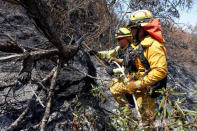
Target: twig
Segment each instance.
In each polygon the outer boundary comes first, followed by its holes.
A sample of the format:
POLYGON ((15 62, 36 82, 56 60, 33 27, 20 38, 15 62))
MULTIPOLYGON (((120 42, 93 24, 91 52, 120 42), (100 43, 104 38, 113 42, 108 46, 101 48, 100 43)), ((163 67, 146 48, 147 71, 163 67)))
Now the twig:
POLYGON ((71 45, 73 40, 74 40, 73 36, 73 34, 71 38, 70 36, 71 39, 68 45, 71 45))
POLYGON ((7 103, 7 100, 6 102, 8 95, 9 97, 9 94, 11 90, 11 89, 10 87, 6 95, 5 96, 4 102, 7 103))
POLYGON ((169 93, 167 89, 166 94, 166 95, 164 107, 164 114, 163 119, 167 118, 166 117, 167 111, 167 105, 168 95, 169 93))
POLYGON ((105 81, 111 81, 111 79, 104 79, 95 77, 88 74, 74 67, 68 67, 75 70, 85 75, 86 76, 87 76, 93 79, 105 81))
POLYGON ((22 45, 23 48, 28 49, 34 51, 41 51, 45 49, 43 49, 32 47, 22 45))
POLYGON ((53 68, 49 74, 41 81, 43 83, 50 79, 53 75, 56 70, 56 68, 53 68))
POLYGON ((43 84, 43 82, 36 78, 32 78, 34 79, 30 81, 32 82, 30 83, 40 85, 42 88, 43 89, 46 91, 48 91, 48 87, 47 89, 43 84))
POLYGON ((116 27, 115 29, 118 30, 119 27, 122 23, 126 14, 127 14, 130 7, 128 6, 126 10, 121 16, 120 21, 116 27))
POLYGON ((46 124, 48 120, 50 114, 51 104, 52 106, 52 101, 54 90, 55 85, 57 76, 59 72, 61 64, 62 63, 58 61, 58 65, 55 72, 54 73, 53 77, 52 78, 49 92, 48 96, 48 100, 45 111, 44 116, 41 122, 40 130, 43 131, 45 130, 46 124))
POLYGON ((11 124, 8 128, 9 131, 14 131, 12 130, 16 129, 19 124, 19 122, 23 121, 22 120, 29 111, 30 107, 28 106, 24 111, 17 119, 14 123, 11 124))
POLYGON ((185 117, 185 115, 183 111, 180 107, 176 101, 174 103, 175 107, 180 113, 183 118, 185 117))
POLYGON ((15 59, 20 58, 24 56, 24 54, 16 54, 14 55, 7 56, 5 57, 1 57, 0 60, 2 62, 7 62, 15 59))
POLYGON ((38 99, 38 101, 43 108, 45 108, 45 107, 40 98, 39 96, 38 98, 38 96, 34 90, 33 90, 31 86, 30 87, 31 91, 32 91, 36 98, 37 101, 38 99))
POLYGON ((182 109, 183 112, 196 114, 197 116, 197 111, 188 110, 186 109, 182 109))

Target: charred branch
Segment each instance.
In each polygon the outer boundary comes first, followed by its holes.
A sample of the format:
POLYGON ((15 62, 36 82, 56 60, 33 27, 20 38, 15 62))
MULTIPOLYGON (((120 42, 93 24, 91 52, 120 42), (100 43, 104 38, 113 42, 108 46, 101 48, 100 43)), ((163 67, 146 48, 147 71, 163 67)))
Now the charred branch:
POLYGON ((50 114, 50 110, 52 105, 52 101, 54 94, 54 90, 56 82, 56 79, 58 75, 59 71, 60 70, 61 62, 58 61, 58 65, 55 72, 54 73, 52 78, 49 92, 48 97, 48 102, 47 102, 45 111, 44 116, 41 122, 40 130, 43 131, 45 130, 46 124, 48 120, 50 114))
POLYGON ((33 98, 29 101, 29 103, 27 107, 19 117, 9 126, 7 130, 10 131, 16 130, 20 125, 22 121, 31 109, 32 103, 33 105, 34 100, 33 99, 35 98, 31 97, 33 98))
POLYGON ((35 60, 43 59, 52 57, 59 54, 58 50, 56 49, 52 49, 48 50, 36 51, 34 51, 29 54, 24 54, 26 53, 22 54, 16 54, 8 56, 2 57, 0 58, 0 62, 7 62, 13 60, 17 60, 15 59, 21 60, 27 56, 28 55, 30 56, 35 60))
POLYGON ((0 51, 4 52, 13 53, 23 53, 23 50, 20 50, 22 49, 15 44, 9 43, 5 43, 2 41, 0 41, 0 51))

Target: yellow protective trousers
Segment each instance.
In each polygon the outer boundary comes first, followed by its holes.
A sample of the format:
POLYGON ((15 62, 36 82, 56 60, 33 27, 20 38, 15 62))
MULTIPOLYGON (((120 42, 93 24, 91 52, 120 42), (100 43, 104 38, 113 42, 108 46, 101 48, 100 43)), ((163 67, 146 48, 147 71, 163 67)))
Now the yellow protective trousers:
MULTIPOLYGON (((151 97, 145 90, 141 90, 143 91, 136 91, 134 94, 136 98, 137 104, 139 108, 140 112, 142 116, 143 121, 148 121, 152 119, 150 118, 153 118, 155 112, 156 104, 156 99, 151 97)), ((110 84, 110 90, 113 96, 117 103, 120 107, 126 106, 130 105, 129 104, 125 96, 126 92, 127 94, 126 84, 126 80, 122 77, 118 78, 114 78, 110 84)))

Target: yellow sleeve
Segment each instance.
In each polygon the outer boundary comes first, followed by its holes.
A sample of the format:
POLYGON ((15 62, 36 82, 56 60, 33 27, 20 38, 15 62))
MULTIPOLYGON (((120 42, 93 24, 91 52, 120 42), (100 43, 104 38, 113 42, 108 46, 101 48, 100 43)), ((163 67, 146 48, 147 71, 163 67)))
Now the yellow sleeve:
POLYGON ((166 76, 168 72, 166 58, 166 52, 165 48, 162 44, 154 42, 151 46, 147 48, 147 59, 150 65, 150 69, 151 69, 149 73, 144 77, 142 79, 135 82, 139 87, 140 88, 142 88, 153 85, 157 82, 161 80, 166 77, 166 76))
POLYGON ((117 68, 113 69, 114 74, 122 74, 121 70, 125 71, 125 68, 122 66, 121 68, 123 69, 117 68))
POLYGON ((118 46, 114 49, 106 51, 102 51, 98 52, 100 57, 103 59, 107 59, 108 60, 112 57, 116 57, 118 50, 120 47, 118 46))

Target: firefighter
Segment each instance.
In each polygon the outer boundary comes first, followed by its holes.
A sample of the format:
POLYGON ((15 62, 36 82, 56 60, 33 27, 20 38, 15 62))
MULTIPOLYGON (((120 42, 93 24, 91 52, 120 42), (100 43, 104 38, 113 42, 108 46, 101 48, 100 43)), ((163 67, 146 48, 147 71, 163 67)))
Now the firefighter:
POLYGON ((126 87, 127 91, 131 94, 135 94, 137 101, 138 105, 140 108, 143 118, 147 120, 147 119, 151 119, 155 112, 154 112, 156 107, 155 98, 159 95, 155 91, 164 87, 165 88, 166 87, 168 68, 167 70, 166 53, 166 49, 164 46, 164 40, 162 36, 161 27, 159 20, 154 18, 153 17, 151 12, 147 10, 139 10, 135 12, 134 12, 130 15, 130 19, 128 25, 128 26, 135 41, 131 46, 130 57, 131 58, 130 63, 135 66, 135 70, 132 71, 136 72, 140 72, 140 77, 138 80, 134 80, 129 83, 126 87))

